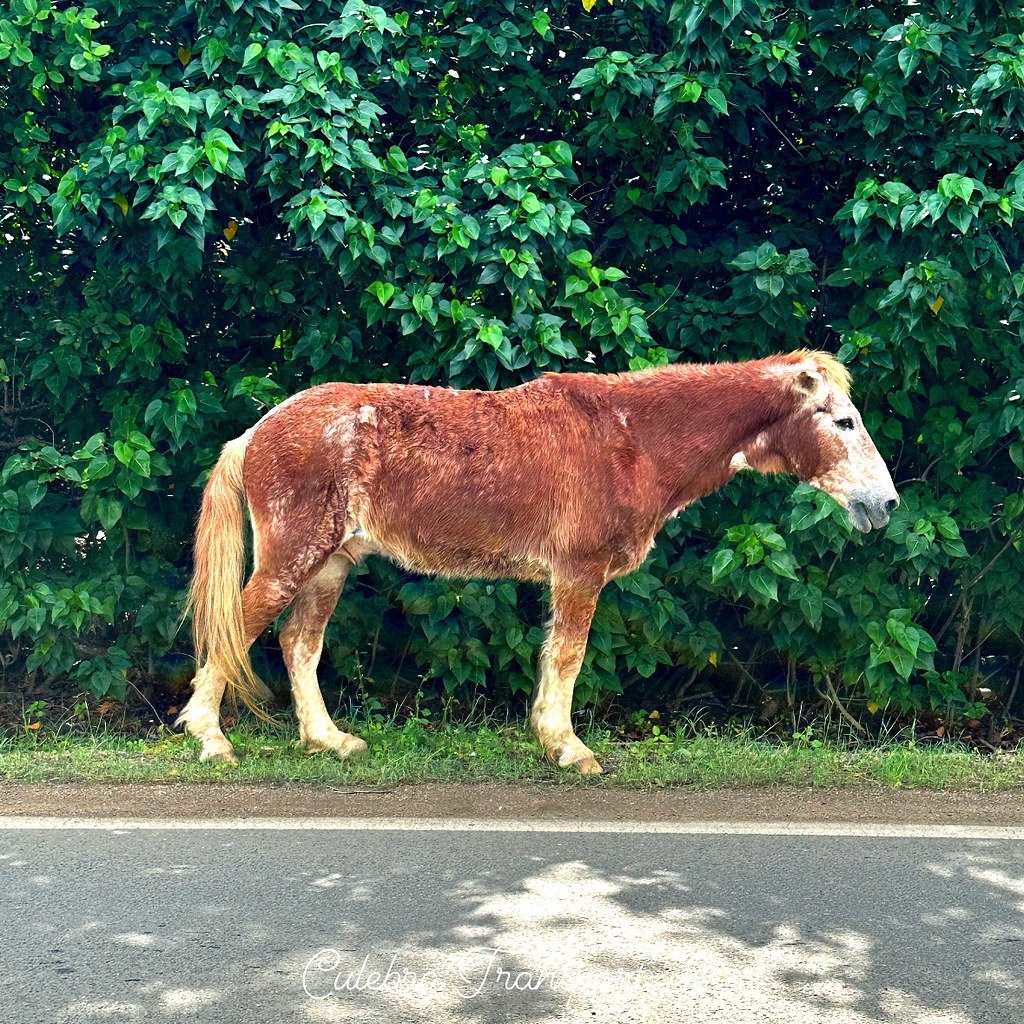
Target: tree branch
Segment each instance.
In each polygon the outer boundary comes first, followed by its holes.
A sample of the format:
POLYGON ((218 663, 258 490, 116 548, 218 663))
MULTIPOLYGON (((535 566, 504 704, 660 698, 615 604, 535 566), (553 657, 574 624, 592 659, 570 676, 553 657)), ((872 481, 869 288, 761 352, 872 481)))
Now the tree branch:
POLYGON ((831 703, 846 721, 855 728, 858 733, 863 736, 867 736, 867 731, 865 727, 850 714, 845 708, 838 697, 829 673, 824 673, 824 678, 831 703))

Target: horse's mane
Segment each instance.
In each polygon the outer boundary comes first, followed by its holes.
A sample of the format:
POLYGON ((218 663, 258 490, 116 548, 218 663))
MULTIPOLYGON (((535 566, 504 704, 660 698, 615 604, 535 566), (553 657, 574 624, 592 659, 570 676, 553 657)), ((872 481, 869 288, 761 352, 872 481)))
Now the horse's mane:
POLYGON ((646 380, 671 379, 678 375, 690 376, 695 374, 707 378, 714 378, 718 373, 729 372, 733 367, 752 366, 773 367, 798 366, 804 363, 812 363, 830 388, 848 397, 850 392, 851 376, 847 367, 831 354, 818 350, 800 349, 742 363, 722 363, 672 364, 612 376, 620 380, 646 380))

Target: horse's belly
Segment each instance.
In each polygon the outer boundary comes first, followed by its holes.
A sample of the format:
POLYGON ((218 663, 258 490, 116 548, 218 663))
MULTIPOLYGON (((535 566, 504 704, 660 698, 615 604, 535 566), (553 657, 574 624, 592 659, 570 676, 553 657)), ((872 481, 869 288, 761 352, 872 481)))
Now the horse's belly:
POLYGON ((376 554, 386 557, 414 572, 460 578, 505 578, 542 581, 550 577, 550 568, 541 558, 516 546, 503 545, 496 539, 491 543, 470 542, 469 538, 457 536, 432 536, 423 530, 404 532, 359 528, 348 537, 343 547, 346 553, 357 558, 365 554, 376 554))
POLYGON ((349 512, 370 546, 368 550, 384 555, 413 571, 463 578, 505 578, 547 580, 551 570, 545 557, 549 536, 551 495, 536 481, 527 489, 491 470, 428 473, 429 466, 416 464, 414 473, 408 466, 383 474, 351 496, 349 512))

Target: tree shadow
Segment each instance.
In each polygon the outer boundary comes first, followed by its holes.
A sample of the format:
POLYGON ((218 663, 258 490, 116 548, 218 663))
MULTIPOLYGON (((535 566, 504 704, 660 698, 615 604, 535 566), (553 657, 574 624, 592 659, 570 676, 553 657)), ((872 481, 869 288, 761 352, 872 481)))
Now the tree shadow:
POLYGON ((1024 993, 1024 844, 1001 840, 613 833, 366 830, 333 831, 11 831, 0 838, 0 909, 5 955, 0 962, 5 1022, 170 1020, 331 1021, 637 1021, 663 1019, 811 1022, 1017 1023, 1024 993))

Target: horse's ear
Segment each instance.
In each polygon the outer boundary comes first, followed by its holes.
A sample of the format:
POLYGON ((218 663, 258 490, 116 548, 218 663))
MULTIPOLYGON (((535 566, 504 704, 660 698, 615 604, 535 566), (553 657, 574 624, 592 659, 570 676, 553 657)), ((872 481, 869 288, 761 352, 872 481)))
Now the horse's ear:
POLYGON ((812 401, 824 398, 828 388, 823 378, 816 370, 801 369, 796 374, 795 381, 797 389, 805 396, 808 401, 812 401))

